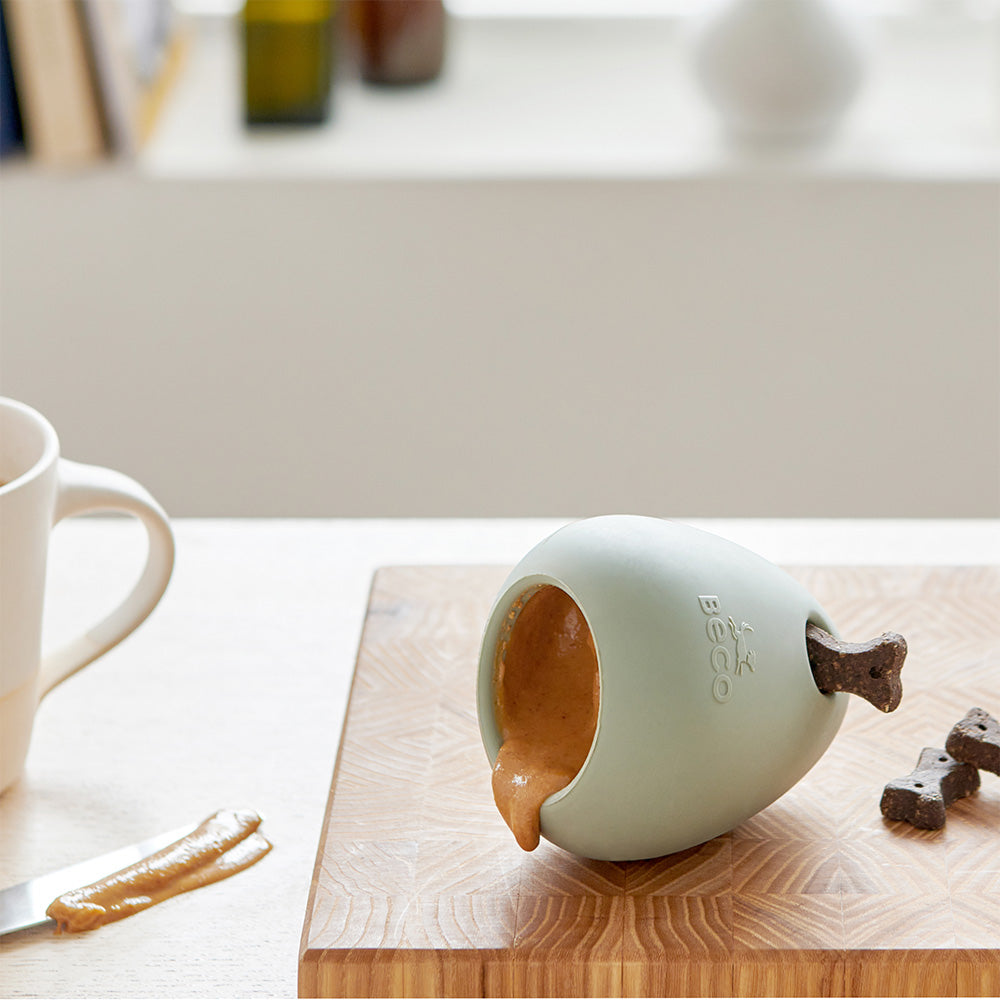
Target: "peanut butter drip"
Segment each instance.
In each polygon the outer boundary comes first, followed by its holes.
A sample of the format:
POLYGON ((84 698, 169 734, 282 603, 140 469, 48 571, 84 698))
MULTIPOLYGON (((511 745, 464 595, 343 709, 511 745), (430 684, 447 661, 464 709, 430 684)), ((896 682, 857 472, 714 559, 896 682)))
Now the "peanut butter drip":
POLYGON ((569 784, 582 767, 595 736, 599 701, 599 678, 597 656, 589 628, 574 600, 556 586, 544 586, 512 609, 500 645, 494 688, 496 717, 502 741, 492 775, 493 793, 498 809, 524 851, 533 851, 540 841, 540 808, 548 796, 569 784))
POLYGON ((59 931, 84 931, 121 919, 171 897, 226 878, 252 865, 271 849, 271 844, 256 830, 262 820, 255 812, 223 810, 210 817, 189 835, 146 858, 89 886, 69 891, 52 902, 46 910, 46 915, 55 920, 59 931))

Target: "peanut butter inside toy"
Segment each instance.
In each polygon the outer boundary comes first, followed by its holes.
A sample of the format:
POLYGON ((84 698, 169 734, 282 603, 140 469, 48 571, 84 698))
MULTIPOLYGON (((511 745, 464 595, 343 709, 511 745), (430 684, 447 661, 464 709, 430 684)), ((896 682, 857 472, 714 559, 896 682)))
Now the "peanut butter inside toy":
POLYGON ((586 759, 596 732, 600 687, 597 656, 590 630, 580 609, 567 593, 549 584, 518 600, 509 612, 499 646, 494 675, 494 708, 502 742, 492 774, 493 793, 498 808, 522 849, 532 851, 539 843, 540 809, 546 798, 571 782, 586 759))

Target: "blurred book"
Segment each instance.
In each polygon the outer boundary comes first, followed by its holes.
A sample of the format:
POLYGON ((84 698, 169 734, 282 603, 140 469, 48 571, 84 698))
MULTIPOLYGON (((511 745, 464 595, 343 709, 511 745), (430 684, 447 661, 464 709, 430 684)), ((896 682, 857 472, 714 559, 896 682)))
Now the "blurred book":
POLYGON ((139 144, 140 83, 133 46, 119 0, 84 0, 80 5, 89 51, 94 82, 100 102, 105 139, 110 151, 130 155, 135 154, 139 144))
POLYGON ((2 8, 0 6, 0 157, 23 150, 24 146, 22 124, 15 84, 12 71, 7 33, 2 8))
MULTIPOLYGON (((117 6, 129 49, 132 69, 137 87, 138 140, 140 145, 149 138, 166 96, 180 72, 188 41, 187 36, 170 0, 108 0, 109 6, 117 6)), ((82 0, 89 5, 97 0, 82 0)))
POLYGON ((164 97, 180 66, 183 39, 177 28, 170 0, 0 0, 7 16, 14 84, 19 101, 27 150, 32 158, 55 165, 80 165, 110 155, 133 156, 151 132, 164 97))
POLYGON ((27 148, 31 156, 47 164, 68 165, 91 162, 104 154, 105 148, 100 107, 92 80, 88 52, 78 7, 72 0, 4 0, 3 7, 10 45, 12 64, 27 148))
POLYGON ((135 71, 143 86, 150 86, 163 70, 175 24, 172 5, 168 0, 111 0, 112 5, 118 8, 133 54, 135 71))

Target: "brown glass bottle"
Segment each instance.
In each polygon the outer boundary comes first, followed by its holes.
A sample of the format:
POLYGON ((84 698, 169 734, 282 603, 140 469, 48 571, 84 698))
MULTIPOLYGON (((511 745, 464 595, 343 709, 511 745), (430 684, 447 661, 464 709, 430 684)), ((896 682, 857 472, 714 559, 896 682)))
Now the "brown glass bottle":
POLYGON ((422 83, 435 79, 442 70, 445 52, 447 17, 443 0, 354 0, 353 20, 358 32, 362 79, 369 83, 388 85, 402 85, 422 83))
POLYGON ((334 67, 335 35, 335 0, 245 0, 243 11, 245 92, 245 116, 247 124, 319 123, 328 118, 334 67))

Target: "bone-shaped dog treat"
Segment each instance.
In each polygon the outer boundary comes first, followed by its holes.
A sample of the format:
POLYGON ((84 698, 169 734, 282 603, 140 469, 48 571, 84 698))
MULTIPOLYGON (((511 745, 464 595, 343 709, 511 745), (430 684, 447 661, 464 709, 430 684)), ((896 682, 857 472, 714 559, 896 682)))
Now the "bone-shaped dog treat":
POLYGON ((880 805, 882 814, 888 819, 905 821, 921 829, 938 829, 944 826, 946 808, 957 799, 968 795, 980 787, 979 772, 974 765, 956 760, 944 750, 937 748, 924 748, 921 752, 916 768, 906 777, 893 780, 885 786, 880 805))
POLYGON ((875 639, 862 643, 848 643, 836 638, 811 622, 806 628, 807 653, 817 687, 825 694, 841 691, 860 695, 885 713, 897 709, 902 697, 900 674, 907 651, 906 641, 900 634, 885 633, 875 639))
POLYGON ((977 707, 970 710, 964 718, 952 728, 946 742, 946 749, 955 758, 983 770, 987 770, 1000 775, 1000 723, 983 709, 977 707))

